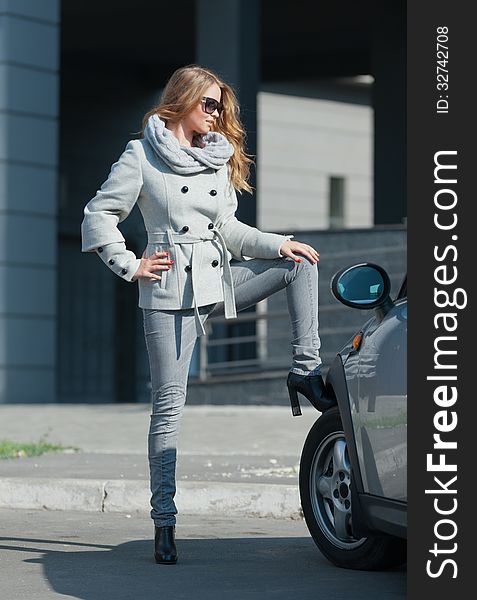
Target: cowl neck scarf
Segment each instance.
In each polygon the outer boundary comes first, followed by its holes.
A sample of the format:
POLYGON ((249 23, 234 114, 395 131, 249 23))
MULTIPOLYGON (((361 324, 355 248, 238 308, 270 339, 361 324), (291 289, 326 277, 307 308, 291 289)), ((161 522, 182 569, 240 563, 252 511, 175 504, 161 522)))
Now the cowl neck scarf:
POLYGON ((168 165, 174 171, 181 174, 187 174, 199 172, 209 168, 217 170, 228 161, 234 150, 232 144, 221 133, 211 131, 206 134, 196 136, 193 141, 199 146, 188 147, 180 145, 179 141, 171 131, 165 127, 165 121, 155 114, 150 116, 144 130, 144 135, 155 151, 168 165))

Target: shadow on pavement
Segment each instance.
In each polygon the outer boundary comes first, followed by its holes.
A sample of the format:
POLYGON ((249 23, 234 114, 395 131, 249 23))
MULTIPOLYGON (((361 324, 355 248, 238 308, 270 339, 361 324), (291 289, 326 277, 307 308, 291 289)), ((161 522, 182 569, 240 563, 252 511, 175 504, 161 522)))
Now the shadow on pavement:
POLYGON ((42 553, 42 558, 25 558, 24 563, 43 564, 43 575, 55 593, 86 600, 163 598, 168 599, 208 599, 289 598, 305 599, 327 598, 353 600, 376 598, 406 598, 406 569, 402 568, 385 572, 360 572, 336 568, 321 555, 311 539, 304 537, 290 537, 203 539, 197 534, 188 535, 188 539, 181 539, 178 530, 176 536, 179 558, 176 565, 157 565, 153 559, 154 539, 129 541, 115 546, 80 542, 80 536, 67 535, 55 540, 37 538, 0 536, 0 547, 2 551, 42 553))

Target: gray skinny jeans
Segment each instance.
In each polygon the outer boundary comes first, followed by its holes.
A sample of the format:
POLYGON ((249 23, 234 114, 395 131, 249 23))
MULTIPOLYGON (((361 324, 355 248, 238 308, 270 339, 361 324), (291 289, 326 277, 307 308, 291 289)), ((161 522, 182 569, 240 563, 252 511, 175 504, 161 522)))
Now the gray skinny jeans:
MULTIPOLYGON (((176 489, 175 475, 176 469, 177 441, 186 394, 190 363, 197 337, 193 309, 166 310, 156 309, 142 309, 145 338, 149 359, 152 389, 151 395, 152 409, 148 439, 148 454, 150 473, 151 507, 150 515, 156 526, 175 525, 177 510, 174 500, 176 489)), ((286 287, 287 304, 291 320, 292 338, 292 371, 301 374, 316 374, 320 372, 322 362, 319 353, 321 344, 318 332, 318 267, 302 255, 301 263, 284 256, 273 259, 253 259, 245 261, 231 261, 237 312, 249 307, 286 287)), ((203 323, 209 318, 224 316, 223 301, 198 308, 203 323)))

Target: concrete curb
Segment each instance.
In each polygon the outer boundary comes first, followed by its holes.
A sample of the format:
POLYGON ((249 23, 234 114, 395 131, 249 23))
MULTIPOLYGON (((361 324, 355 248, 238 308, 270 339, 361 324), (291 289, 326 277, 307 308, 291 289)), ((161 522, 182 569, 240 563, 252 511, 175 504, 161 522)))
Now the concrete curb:
MULTIPOLYGON (((32 478, 0 478, 0 507, 5 508, 88 511, 99 512, 126 512, 149 513, 151 508, 149 503, 150 495, 149 482, 144 480, 112 480, 32 478)), ((184 514, 204 514, 234 516, 247 516, 298 519, 303 519, 298 487, 280 484, 255 484, 185 481, 178 481, 175 501, 178 511, 184 514)))

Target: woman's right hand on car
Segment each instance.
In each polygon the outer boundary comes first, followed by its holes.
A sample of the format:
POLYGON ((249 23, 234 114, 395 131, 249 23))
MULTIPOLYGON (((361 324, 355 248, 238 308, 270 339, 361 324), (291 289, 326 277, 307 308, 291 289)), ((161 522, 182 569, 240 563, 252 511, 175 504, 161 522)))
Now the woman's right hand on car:
POLYGON ((146 251, 145 249, 142 256, 140 266, 132 277, 132 281, 135 281, 140 278, 148 280, 156 280, 160 281, 161 275, 155 273, 156 271, 169 270, 174 262, 173 260, 169 259, 169 252, 165 251, 156 251, 149 257, 145 257, 146 251))

